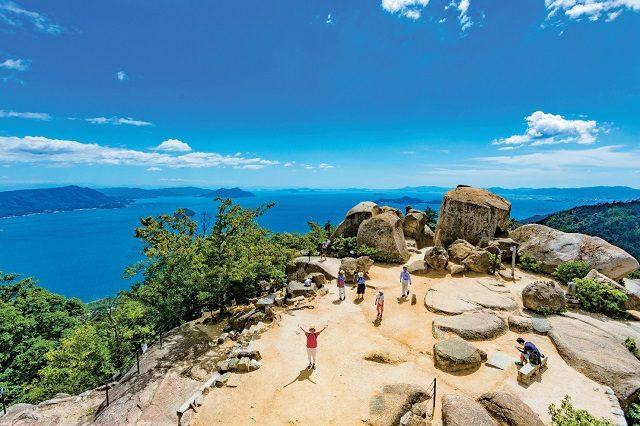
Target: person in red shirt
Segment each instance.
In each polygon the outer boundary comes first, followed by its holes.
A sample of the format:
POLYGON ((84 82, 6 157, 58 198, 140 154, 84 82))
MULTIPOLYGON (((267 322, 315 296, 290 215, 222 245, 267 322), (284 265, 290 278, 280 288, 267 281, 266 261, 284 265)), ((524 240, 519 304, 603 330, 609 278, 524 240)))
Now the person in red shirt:
POLYGON ((314 327, 310 327, 308 331, 304 330, 299 324, 299 327, 305 334, 307 338, 307 342, 306 345, 309 362, 307 369, 316 369, 315 362, 316 364, 317 342, 317 338, 321 332, 322 332, 328 327, 326 326, 321 330, 317 332, 314 327))

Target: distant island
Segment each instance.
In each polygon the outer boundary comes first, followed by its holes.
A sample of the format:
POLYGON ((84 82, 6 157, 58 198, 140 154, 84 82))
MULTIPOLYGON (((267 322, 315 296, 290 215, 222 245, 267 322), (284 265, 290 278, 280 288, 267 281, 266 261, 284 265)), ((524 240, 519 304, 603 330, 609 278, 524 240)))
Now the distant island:
POLYGON ((64 186, 66 187, 8 191, 0 192, 0 217, 22 216, 32 214, 88 209, 105 209, 126 207, 128 201, 115 199, 93 189, 76 186, 64 186))
POLYGON ((255 197, 255 194, 241 189, 236 187, 232 188, 222 188, 199 195, 202 197, 214 198, 216 197, 229 198, 240 198, 255 197))
MULTIPOLYGON (((425 204, 430 202, 417 198, 406 196, 397 198, 381 198, 373 201, 377 204, 389 203, 398 204, 425 204)), ((436 203, 440 203, 439 199, 436 203)))
POLYGON ((137 199, 154 198, 166 196, 200 196, 211 191, 210 189, 206 189, 195 187, 179 187, 169 188, 147 189, 127 187, 113 187, 111 188, 102 188, 97 190, 110 197, 128 199, 137 199))

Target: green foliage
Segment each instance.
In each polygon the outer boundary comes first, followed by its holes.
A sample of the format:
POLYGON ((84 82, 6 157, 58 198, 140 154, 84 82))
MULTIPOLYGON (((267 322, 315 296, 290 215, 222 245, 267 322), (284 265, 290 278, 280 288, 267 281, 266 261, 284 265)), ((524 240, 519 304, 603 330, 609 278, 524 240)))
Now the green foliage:
POLYGON ((640 348, 638 348, 635 339, 632 337, 627 337, 625 341, 625 345, 628 350, 639 360, 640 360, 640 348))
POLYGON ((632 403, 628 411, 628 414, 629 426, 640 426, 640 403, 632 403))
POLYGON ((538 273, 542 272, 543 265, 541 261, 537 261, 527 254, 522 254, 524 255, 519 256, 518 263, 519 267, 523 270, 532 271, 530 272, 538 273))
POLYGON ((437 225, 438 214, 435 210, 430 207, 425 208, 426 220, 426 224, 431 230, 435 230, 435 229, 437 225))
POLYGON ((552 420, 551 425, 554 426, 614 426, 613 423, 606 419, 599 419, 592 415, 586 410, 574 408, 571 403, 571 399, 569 395, 565 395, 559 407, 554 404, 550 404, 548 410, 552 420))
POLYGON ((512 218, 510 218, 507 226, 507 230, 509 231, 514 230, 520 227, 522 225, 514 219, 512 218))
POLYGON ((357 246, 357 237, 343 237, 341 236, 332 241, 331 248, 331 255, 337 258, 366 256, 375 257, 377 254, 377 250, 365 245, 357 246))
POLYGON ((552 275, 556 278, 565 283, 568 283, 575 280, 576 278, 580 279, 585 277, 591 269, 591 267, 588 262, 580 260, 572 260, 558 265, 552 275))
POLYGON ((99 335, 95 327, 89 323, 75 329, 61 341, 60 346, 47 352, 45 356, 47 364, 39 373, 40 379, 33 384, 29 390, 28 400, 34 402, 53 397, 57 393, 61 392, 75 394, 98 386, 109 376, 114 373, 107 344, 99 335))
POLYGON ((572 281, 576 283, 576 296, 582 308, 588 311, 595 312, 600 312, 614 317, 621 316, 624 312, 620 306, 627 300, 627 296, 621 291, 613 288, 605 284, 604 285, 593 279, 586 278, 582 279, 575 279, 572 281))
POLYGON ((542 224, 567 232, 574 232, 583 233, 600 237, 611 243, 624 249, 636 258, 640 258, 640 200, 628 202, 617 202, 588 206, 582 206, 554 214, 544 220, 542 224))
POLYGON ((496 254, 491 253, 490 252, 488 256, 491 264, 491 268, 490 272, 491 274, 495 274, 497 266, 498 265, 500 264, 501 260, 501 255, 496 253, 496 254))
POLYGON ((640 279, 640 269, 639 269, 629 274, 628 278, 631 279, 640 279))
POLYGON ((551 315, 552 311, 548 308, 544 306, 540 306, 534 309, 534 311, 536 313, 546 317, 547 316, 551 315))

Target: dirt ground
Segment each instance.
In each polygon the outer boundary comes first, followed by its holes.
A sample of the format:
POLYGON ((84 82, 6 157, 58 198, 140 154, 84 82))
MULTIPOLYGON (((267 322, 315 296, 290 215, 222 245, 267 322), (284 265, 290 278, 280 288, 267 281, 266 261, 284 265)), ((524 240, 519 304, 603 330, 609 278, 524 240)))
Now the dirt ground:
MULTIPOLYGON (((481 277, 414 277, 411 291, 417 295, 417 305, 397 298, 402 293, 398 281, 399 267, 375 266, 370 270, 370 286, 384 289, 386 297, 384 320, 378 324, 374 304, 375 290, 368 288, 363 303, 355 302, 355 290, 347 289, 347 300, 339 302, 335 282, 329 284, 330 293, 311 302, 314 308, 283 312, 283 319, 259 337, 256 344, 263 357, 263 366, 258 371, 241 375, 238 388, 218 388, 207 395, 203 406, 197 409, 195 425, 223 424, 246 425, 316 424, 343 425, 363 424, 369 417, 369 402, 374 393, 387 384, 402 383, 416 384, 426 388, 437 378, 437 398, 433 424, 441 424, 440 398, 443 393, 456 392, 475 398, 488 391, 503 390, 516 394, 547 422, 551 421, 546 410, 550 403, 559 403, 565 394, 571 395, 574 406, 587 409, 594 415, 611 418, 611 405, 601 386, 570 367, 560 358, 548 336, 522 335, 525 339, 532 340, 549 359, 548 366, 540 381, 526 387, 517 382, 515 364, 503 370, 482 365, 476 372, 454 375, 434 368, 432 353, 436 340, 432 334, 432 320, 438 316, 425 308, 423 299, 430 286, 441 280, 476 280, 481 277), (319 336, 317 370, 307 370, 306 341, 297 324, 305 327, 328 328, 319 336), (363 360, 364 355, 371 351, 387 351, 407 361, 397 364, 384 364, 363 360)), ((518 354, 514 347, 517 334, 510 332, 494 340, 472 343, 488 353, 499 351, 517 358, 518 354)), ((519 281, 505 284, 520 305, 523 286, 539 277, 518 271, 519 281)))

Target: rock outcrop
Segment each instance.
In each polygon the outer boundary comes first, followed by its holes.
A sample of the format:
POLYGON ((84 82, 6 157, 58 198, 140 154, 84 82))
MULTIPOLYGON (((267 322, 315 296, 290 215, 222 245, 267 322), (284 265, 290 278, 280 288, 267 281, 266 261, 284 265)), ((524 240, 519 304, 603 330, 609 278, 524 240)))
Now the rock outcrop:
POLYGON ((465 312, 476 311, 486 309, 498 310, 507 312, 516 310, 518 306, 516 302, 510 294, 509 290, 501 287, 491 286, 480 281, 475 282, 450 280, 435 283, 426 293, 424 302, 428 310, 449 315, 455 315, 465 312))
POLYGON ((345 271, 345 276, 347 281, 351 280, 355 272, 362 272, 366 275, 369 271, 371 267, 375 262, 367 256, 360 256, 362 257, 354 258, 349 257, 341 259, 340 270, 345 271))
POLYGON ((427 413, 421 405, 431 397, 425 389, 417 386, 406 384, 385 385, 381 392, 377 392, 370 400, 370 417, 366 423, 373 426, 384 426, 401 424, 401 419, 406 418, 404 424, 426 424, 424 423, 419 423, 419 419, 425 420, 427 413), (410 417, 417 417, 412 421, 415 423, 409 423, 410 417))
POLYGON ((431 247, 426 250, 424 258, 425 263, 431 268, 438 271, 444 270, 446 266, 449 259, 448 252, 443 247, 439 246, 434 246, 436 247, 431 247))
POLYGON ((444 317, 440 317, 433 320, 433 333, 435 337, 442 337, 448 332, 453 333, 467 340, 489 340, 499 336, 507 332, 508 328, 507 323, 498 315, 494 312, 489 310, 484 311, 466 312, 459 315, 444 317))
POLYGON ((454 336, 439 342, 434 345, 434 356, 435 366, 440 369, 445 371, 452 372, 477 369, 483 362, 487 360, 487 354, 483 351, 475 347, 463 339, 457 336, 454 336))
POLYGON ((466 270, 481 273, 489 273, 492 269, 493 265, 490 257, 490 253, 486 250, 477 248, 465 240, 460 239, 453 242, 448 249, 449 260, 464 266, 466 270))
POLYGON ((403 225, 403 230, 405 237, 415 239, 417 248, 421 249, 429 246, 433 246, 434 242, 434 233, 426 224, 427 218, 425 213, 417 210, 410 210, 404 218, 403 225))
POLYGON ((340 263, 339 259, 329 258, 323 260, 318 256, 301 256, 294 259, 293 263, 286 268, 286 273, 289 281, 303 281, 309 274, 316 273, 323 273, 328 281, 337 278, 340 263))
POLYGON ((590 278, 608 286, 623 292, 627 296, 627 300, 624 302, 623 307, 626 310, 633 310, 640 311, 640 295, 638 292, 634 292, 631 286, 626 286, 621 285, 615 281, 593 269, 584 277, 586 278, 590 278))
POLYGON ((478 398, 478 402, 488 411, 490 415, 502 425, 509 426, 544 426, 544 424, 538 415, 526 404, 520 399, 514 395, 504 392, 489 392, 482 395, 478 398))
POLYGON ((332 240, 340 236, 345 237, 353 237, 357 236, 358 230, 362 222, 373 217, 373 209, 378 206, 374 203, 369 201, 365 201, 359 203, 348 211, 345 218, 338 226, 330 238, 332 240))
POLYGON ((518 243, 511 238, 496 238, 492 239, 486 238, 482 239, 478 245, 479 248, 483 248, 491 253, 496 254, 499 249, 502 261, 510 261, 512 256, 511 247, 513 245, 518 246, 518 243))
POLYGON ((599 320, 590 316, 579 317, 554 316, 550 318, 552 326, 549 336, 564 360, 572 367, 586 376, 599 383, 609 386, 615 393, 623 409, 627 409, 629 405, 640 393, 640 363, 624 345, 624 339, 629 336, 636 338, 640 337, 640 332, 631 329, 616 321, 608 319, 599 320))
POLYGON ((410 257, 406 244, 402 227, 402 221, 398 215, 391 211, 386 211, 362 222, 357 234, 357 242, 358 246, 365 245, 376 249, 381 254, 389 260, 400 263, 406 262, 410 257))
POLYGON ((442 398, 442 416, 443 426, 498 426, 498 424, 489 414, 480 403, 464 396, 453 394, 444 394, 442 398))
POLYGON ((551 313, 555 313, 562 312, 566 307, 566 299, 564 291, 553 281, 536 281, 529 284, 522 290, 523 305, 527 308, 536 311, 545 310, 551 313))
POLYGON ((440 209, 435 238, 435 245, 444 245, 458 239, 463 239, 473 244, 478 244, 482 238, 502 237, 506 232, 509 221, 511 206, 510 202, 486 190, 482 189, 462 186, 445 193, 440 209))
POLYGON ((571 260, 584 260, 592 267, 610 278, 616 280, 640 267, 638 261, 621 248, 615 246, 600 238, 577 233, 565 233, 543 225, 535 224, 528 224, 520 227, 510 232, 509 236, 520 244, 519 249, 519 255, 525 254, 542 263, 544 272, 552 273, 558 265, 571 260))

